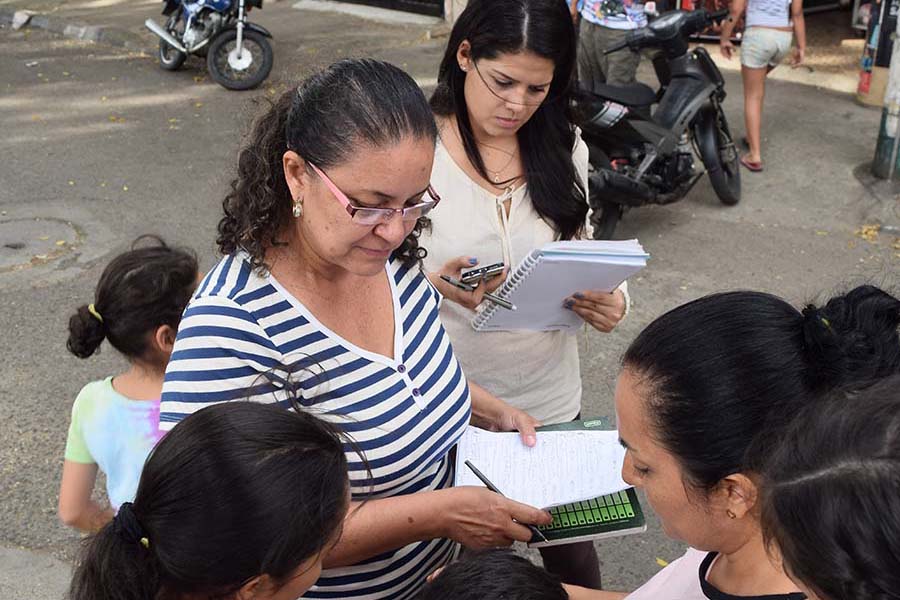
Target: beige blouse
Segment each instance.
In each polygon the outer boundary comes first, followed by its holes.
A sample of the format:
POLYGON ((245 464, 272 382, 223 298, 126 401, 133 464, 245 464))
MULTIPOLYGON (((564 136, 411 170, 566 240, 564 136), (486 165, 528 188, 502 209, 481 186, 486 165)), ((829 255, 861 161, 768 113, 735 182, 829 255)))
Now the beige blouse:
MULTIPOLYGON (((453 345, 454 352, 468 378, 510 404, 524 410, 545 424, 565 422, 573 419, 580 411, 582 389, 576 336, 565 332, 505 331, 475 332, 470 323, 475 313, 454 302, 445 301, 441 303, 440 317, 453 345)), ((443 200, 431 213, 433 226, 431 233, 423 233, 420 243, 429 252, 424 264, 428 271, 437 271, 450 259, 463 255, 476 257, 482 267, 500 261, 513 268, 532 250, 554 240, 555 232, 534 210, 525 184, 512 192, 495 196, 470 179, 438 140, 431 181, 443 200), (502 205, 508 198, 511 202, 508 216, 502 205)), ((587 191, 588 148, 578 135, 573 155, 577 174, 587 191)))

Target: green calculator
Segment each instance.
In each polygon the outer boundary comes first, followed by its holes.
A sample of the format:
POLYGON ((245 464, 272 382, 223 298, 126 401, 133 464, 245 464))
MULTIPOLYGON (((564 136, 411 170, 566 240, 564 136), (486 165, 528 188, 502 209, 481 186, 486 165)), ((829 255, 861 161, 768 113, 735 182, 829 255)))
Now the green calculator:
POLYGON ((585 501, 568 504, 549 509, 554 521, 549 525, 537 527, 548 541, 544 542, 535 535, 528 545, 532 547, 541 547, 592 539, 596 539, 646 532, 646 522, 634 488, 628 489, 585 501))
MULTIPOLYGON (((646 522, 635 489, 628 488, 621 491, 580 502, 571 503, 549 509, 554 521, 550 525, 537 527, 547 540, 546 542, 534 535, 528 547, 542 547, 587 540, 626 535, 646 531, 646 522)), ((583 430, 610 429, 608 420, 601 418, 590 420, 584 420, 542 427, 537 431, 583 430)))

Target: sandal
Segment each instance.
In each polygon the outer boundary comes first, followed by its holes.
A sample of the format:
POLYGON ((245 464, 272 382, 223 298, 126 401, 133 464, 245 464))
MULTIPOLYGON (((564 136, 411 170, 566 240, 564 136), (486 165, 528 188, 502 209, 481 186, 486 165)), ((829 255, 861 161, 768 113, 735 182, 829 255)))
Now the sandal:
POLYGON ((751 172, 763 172, 763 166, 762 162, 751 161, 745 156, 740 157, 740 163, 751 172))

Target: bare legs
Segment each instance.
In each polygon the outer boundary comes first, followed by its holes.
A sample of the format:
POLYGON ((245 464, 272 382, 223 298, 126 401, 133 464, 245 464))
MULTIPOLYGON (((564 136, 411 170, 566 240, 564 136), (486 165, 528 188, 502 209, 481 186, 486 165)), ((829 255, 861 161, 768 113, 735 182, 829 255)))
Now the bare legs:
POLYGON ((764 97, 766 76, 774 67, 754 68, 742 66, 741 70, 743 83, 745 124, 746 134, 749 147, 749 151, 745 158, 752 162, 761 162, 760 144, 761 140, 761 116, 764 97))

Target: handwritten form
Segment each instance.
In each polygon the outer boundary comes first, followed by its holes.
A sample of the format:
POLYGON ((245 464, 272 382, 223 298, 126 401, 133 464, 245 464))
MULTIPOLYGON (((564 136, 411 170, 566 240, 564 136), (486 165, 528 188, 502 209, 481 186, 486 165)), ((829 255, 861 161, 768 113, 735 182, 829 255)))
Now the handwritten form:
POLYGON ((619 443, 617 431, 550 431, 537 433, 537 444, 531 448, 524 445, 518 433, 495 433, 469 426, 459 443, 457 453, 456 486, 484 486, 465 464, 468 459, 508 498, 539 508, 547 508, 585 500, 622 490, 629 487, 620 477, 625 452, 619 443))

